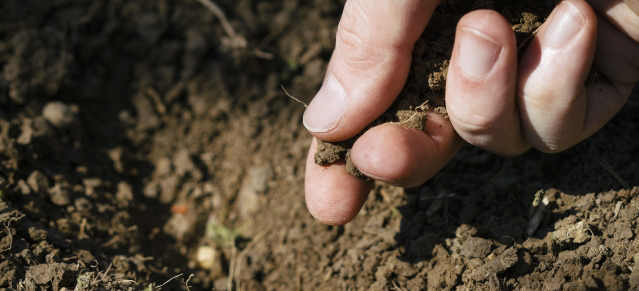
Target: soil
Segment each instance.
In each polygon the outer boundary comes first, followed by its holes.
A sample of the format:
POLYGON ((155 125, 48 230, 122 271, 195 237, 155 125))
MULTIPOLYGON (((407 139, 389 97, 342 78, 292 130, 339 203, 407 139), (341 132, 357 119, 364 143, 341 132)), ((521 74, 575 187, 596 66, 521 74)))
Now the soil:
MULTIPOLYGON (((634 134, 639 130, 639 92, 635 92, 624 109, 596 135, 563 154, 549 155, 532 151, 518 158, 502 158, 468 146, 442 172, 419 188, 403 189, 377 183, 357 219, 343 227, 329 227, 316 222, 306 210, 303 192, 304 161, 311 138, 301 124, 304 108, 286 96, 280 85, 307 104, 319 87, 334 44, 335 32, 344 1, 330 0, 298 1, 216 0, 237 34, 248 40, 245 47, 229 46, 228 36, 216 16, 197 1, 157 0, 58 0, 52 1, 8 0, 0 2, 0 183, 0 290, 143 290, 149 287, 166 290, 361 290, 626 290, 639 287, 639 237, 636 230, 639 222, 639 145, 634 134), (531 220, 540 224, 528 234, 531 220)), ((507 1, 456 1, 444 2, 426 34, 440 32, 435 44, 419 42, 414 61, 432 64, 420 73, 415 64, 403 96, 426 90, 436 96, 443 78, 445 54, 449 53, 455 20, 464 12, 489 5, 499 9, 507 1)), ((511 19, 526 19, 526 12, 543 17, 550 7, 528 12, 510 3, 511 19)), ((442 105, 433 96, 431 106, 442 105)))

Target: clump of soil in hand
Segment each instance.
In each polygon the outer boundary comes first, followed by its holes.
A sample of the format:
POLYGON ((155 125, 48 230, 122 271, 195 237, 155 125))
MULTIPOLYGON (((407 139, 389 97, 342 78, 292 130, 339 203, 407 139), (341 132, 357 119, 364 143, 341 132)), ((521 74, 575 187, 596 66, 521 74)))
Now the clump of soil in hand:
POLYGON ((356 139, 369 129, 377 125, 387 123, 395 123, 418 130, 422 130, 426 121, 426 116, 432 112, 448 117, 445 107, 445 94, 446 78, 453 48, 456 26, 461 17, 472 10, 481 9, 489 9, 497 11, 509 20, 517 37, 519 52, 523 52, 536 32, 555 6, 547 5, 546 1, 527 1, 520 3, 515 3, 511 1, 457 0, 449 0, 441 3, 431 18, 428 26, 415 45, 409 76, 403 89, 389 109, 356 136, 348 140, 335 143, 320 141, 315 156, 315 163, 324 166, 334 163, 341 159, 346 160, 347 171, 355 177, 364 177, 356 168, 350 160, 350 150, 356 139))

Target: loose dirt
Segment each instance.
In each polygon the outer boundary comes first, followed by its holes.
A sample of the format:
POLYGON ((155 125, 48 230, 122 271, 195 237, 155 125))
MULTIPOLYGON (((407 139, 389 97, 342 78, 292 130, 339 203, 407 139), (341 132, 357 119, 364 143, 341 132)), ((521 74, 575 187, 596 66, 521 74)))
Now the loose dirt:
MULTIPOLYGON (((639 130, 639 94, 598 134, 568 151, 554 156, 532 151, 518 158, 501 158, 470 147, 463 150, 441 173, 420 187, 405 190, 377 183, 358 218, 344 227, 330 227, 317 223, 306 210, 303 191, 304 162, 311 138, 300 123, 304 108, 283 93, 280 84, 307 104, 321 85, 344 1, 322 0, 306 1, 217 1, 237 33, 246 38, 249 49, 230 48, 218 19, 197 1, 157 0, 88 1, 84 0, 26 1, 9 0, 0 2, 0 156, 0 290, 142 290, 159 286, 163 290, 187 290, 186 278, 191 290, 356 290, 540 290, 629 290, 639 285, 637 222, 639 218, 639 145, 634 134, 639 130), (538 190, 546 201, 539 224, 531 235, 527 234, 533 200, 538 190), (252 47, 273 55, 273 59, 255 52, 252 47)), ((504 1, 459 1, 444 2, 424 37, 417 46, 414 63, 428 63, 431 67, 414 65, 403 96, 417 96, 428 91, 431 109, 440 105, 447 55, 451 49, 455 22, 461 14, 475 8, 509 9, 513 20, 535 15, 537 26, 551 8, 542 4, 530 11, 504 1)), ((395 104, 393 108, 412 110, 423 102, 421 98, 410 105, 395 104)), ((403 112, 395 122, 404 121, 412 112, 403 112)))

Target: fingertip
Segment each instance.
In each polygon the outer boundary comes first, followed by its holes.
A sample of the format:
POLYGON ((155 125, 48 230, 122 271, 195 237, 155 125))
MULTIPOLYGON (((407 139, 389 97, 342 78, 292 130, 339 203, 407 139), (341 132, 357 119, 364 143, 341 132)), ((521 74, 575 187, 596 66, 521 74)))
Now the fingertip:
POLYGON ((360 179, 352 176, 346 172, 345 162, 341 161, 328 166, 320 166, 314 163, 314 155, 317 148, 317 142, 314 138, 310 149, 306 164, 305 189, 305 196, 307 207, 312 216, 320 222, 324 224, 337 226, 345 224, 354 219, 363 205, 373 185, 373 182, 360 179))
POLYGON ((483 149, 503 155, 518 155, 530 147, 522 135, 515 98, 517 79, 517 51, 515 35, 509 22, 497 12, 489 10, 478 10, 469 13, 461 19, 458 25, 455 46, 448 73, 446 91, 446 105, 452 123, 460 136, 470 143, 483 149))
POLYGON ((429 114, 424 129, 420 131, 395 124, 385 124, 377 126, 369 130, 357 140, 352 149, 352 159, 354 164, 366 175, 377 180, 401 187, 414 187, 421 184, 436 174, 456 153, 464 144, 463 140, 456 134, 449 121, 437 114, 429 114))

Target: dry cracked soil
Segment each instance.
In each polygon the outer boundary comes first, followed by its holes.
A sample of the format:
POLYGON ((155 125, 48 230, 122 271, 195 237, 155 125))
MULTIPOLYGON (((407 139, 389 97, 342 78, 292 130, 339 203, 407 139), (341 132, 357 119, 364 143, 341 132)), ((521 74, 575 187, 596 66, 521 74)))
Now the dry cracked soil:
MULTIPOLYGON (((639 92, 635 92, 621 112, 597 134, 564 153, 552 155, 531 151, 518 158, 499 157, 471 147, 464 148, 437 176, 417 188, 403 189, 377 183, 360 214, 346 226, 334 227, 318 224, 306 210, 303 192, 304 161, 311 137, 301 124, 304 107, 284 95, 280 85, 307 104, 320 86, 334 45, 335 32, 345 0, 216 0, 237 36, 231 37, 216 15, 197 0, 5 0, 0 2, 0 258, 0 290, 426 290, 630 290, 639 288, 639 142, 639 92)), ((509 19, 522 42, 544 21, 552 7, 551 1, 515 1, 449 0, 441 4, 415 49, 410 78, 401 96, 381 122, 393 121, 400 110, 412 110, 426 99, 433 106, 442 106, 446 68, 458 17, 473 9, 484 8, 497 10, 509 19)))

